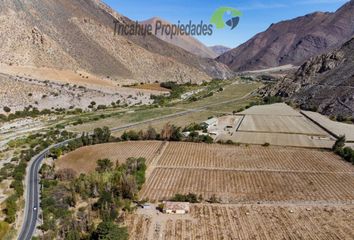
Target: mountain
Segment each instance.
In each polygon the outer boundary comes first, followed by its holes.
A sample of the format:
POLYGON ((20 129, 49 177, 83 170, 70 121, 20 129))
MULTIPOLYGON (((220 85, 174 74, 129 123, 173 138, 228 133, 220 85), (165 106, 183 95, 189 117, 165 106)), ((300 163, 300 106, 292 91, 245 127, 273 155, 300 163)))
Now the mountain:
POLYGON ((349 116, 354 117, 354 37, 338 49, 325 54, 314 57, 304 63, 295 74, 288 76, 274 86, 269 88, 265 93, 269 95, 275 95, 284 97, 298 105, 304 109, 316 110, 323 114, 337 116, 349 116))
MULTIPOLYGON (((170 35, 162 34, 161 35, 161 31, 158 31, 156 35, 158 38, 168 43, 172 44, 198 56, 205 58, 215 58, 219 55, 215 53, 215 52, 193 37, 191 36, 183 35, 176 36, 171 39, 170 35)), ((157 23, 159 20, 162 24, 167 25, 172 25, 171 23, 167 22, 167 21, 157 17, 155 17, 148 20, 140 22, 142 24, 151 24, 153 27, 153 32, 155 32, 156 21, 157 23)))
POLYGON ((298 66, 311 57, 339 47, 353 36, 354 32, 354 0, 352 0, 333 13, 329 13, 317 12, 301 17, 271 25, 266 31, 258 34, 245 43, 234 49, 220 56, 217 60, 228 65, 232 70, 237 71, 254 70, 263 69, 290 64, 298 66))
POLYGON ((153 36, 126 36, 114 35, 114 20, 123 25, 134 24, 131 20, 116 12, 99 0, 1 0, 0 5, 0 64, 6 64, 10 66, 29 66, 41 68, 63 69, 73 71, 83 71, 101 77, 109 77, 114 80, 122 82, 132 82, 177 81, 181 82, 190 81, 198 82, 215 78, 226 78, 232 75, 228 67, 211 59, 203 59, 180 48, 167 43, 153 36))
POLYGON ((208 48, 210 49, 218 55, 216 56, 219 56, 225 53, 230 50, 231 50, 231 48, 220 45, 215 45, 217 46, 212 46, 208 48))

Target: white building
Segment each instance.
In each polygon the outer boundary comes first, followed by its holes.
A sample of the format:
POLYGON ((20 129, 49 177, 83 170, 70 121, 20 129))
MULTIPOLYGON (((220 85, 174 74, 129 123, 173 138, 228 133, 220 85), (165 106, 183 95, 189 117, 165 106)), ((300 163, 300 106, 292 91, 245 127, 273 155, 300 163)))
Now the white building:
POLYGON ((164 207, 163 212, 167 214, 186 214, 190 212, 190 203, 186 202, 171 202, 168 201, 164 202, 164 207))

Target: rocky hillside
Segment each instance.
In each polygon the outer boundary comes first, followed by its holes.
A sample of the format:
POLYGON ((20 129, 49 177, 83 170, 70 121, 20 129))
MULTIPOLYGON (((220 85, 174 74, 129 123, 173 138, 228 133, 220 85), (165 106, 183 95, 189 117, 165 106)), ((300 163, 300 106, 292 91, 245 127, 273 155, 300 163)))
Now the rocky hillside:
POLYGON ((341 46, 345 42, 349 40, 354 34, 354 0, 352 0, 333 13, 329 13, 317 12, 301 17, 271 25, 266 31, 258 34, 245 43, 234 49, 220 56, 217 60, 226 64, 235 71, 256 70, 291 64, 299 66, 306 60, 313 56, 327 52, 341 46))
POLYGON ((219 56, 229 51, 230 50, 232 49, 221 45, 215 45, 217 46, 213 46, 209 47, 211 50, 217 54, 217 56, 219 56))
MULTIPOLYGON (((160 39, 168 43, 172 44, 185 50, 198 56, 205 58, 215 58, 219 55, 213 51, 213 50, 209 48, 192 36, 182 35, 176 36, 171 39, 171 37, 165 34, 161 34, 160 30, 159 29, 156 36, 160 39)), ((155 30, 156 22, 159 21, 163 23, 161 24, 167 25, 171 25, 171 23, 167 22, 167 21, 160 18, 155 17, 148 20, 141 22, 141 24, 151 24, 153 27, 153 32, 155 32, 155 30)))
POLYGON ((17 66, 28 66, 43 67, 76 71, 81 70, 98 76, 109 77, 114 80, 135 82, 172 81, 200 81, 215 78, 225 78, 231 76, 231 72, 225 65, 210 59, 204 59, 165 42, 153 36, 146 37, 132 36, 114 36, 114 19, 123 24, 130 24, 131 20, 119 14, 98 0, 1 0, 0 5, 0 63, 17 66))
POLYGON ((323 114, 337 116, 354 116, 354 38, 347 42, 339 49, 326 54, 320 55, 311 59, 303 64, 294 75, 288 76, 274 86, 267 90, 266 94, 282 96, 290 100, 305 109, 317 110, 323 114))

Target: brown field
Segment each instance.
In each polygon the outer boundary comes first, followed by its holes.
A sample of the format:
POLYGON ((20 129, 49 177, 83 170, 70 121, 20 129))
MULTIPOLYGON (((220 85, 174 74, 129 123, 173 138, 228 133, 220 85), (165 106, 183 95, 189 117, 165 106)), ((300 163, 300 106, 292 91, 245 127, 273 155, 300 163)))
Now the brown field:
MULTIPOLYGON (((217 240, 221 239, 264 240, 332 240, 332 239, 349 240, 354 239, 354 231, 352 227, 354 223, 353 215, 354 213, 354 206, 278 206, 276 207, 268 205, 256 206, 247 205, 243 206, 233 205, 202 205, 198 204, 191 207, 191 214, 195 221, 181 219, 179 220, 168 220, 166 224, 156 235, 160 236, 153 239, 164 239, 168 240, 183 239, 217 240)), ((131 215, 126 223, 128 227, 131 240, 147 239, 148 233, 151 227, 151 219, 147 216, 131 215)))
POLYGON ((335 140, 328 137, 311 136, 302 134, 297 134, 275 133, 250 132, 240 132, 238 131, 231 136, 227 134, 221 134, 217 139, 227 140, 231 140, 234 142, 238 143, 257 144, 261 145, 265 143, 268 143, 275 146, 289 146, 295 147, 318 148, 324 148, 331 149, 335 142, 335 140))
POLYGON ((347 203, 354 202, 354 175, 346 173, 336 173, 292 172, 253 170, 233 170, 185 168, 180 168, 172 167, 170 168, 156 168, 141 191, 140 197, 143 199, 157 200, 170 199, 177 193, 185 194, 194 193, 198 195, 202 195, 204 199, 209 199, 214 194, 225 203, 246 203, 269 202, 347 202, 347 203))
POLYGON ((265 115, 284 116, 302 116, 299 112, 295 110, 291 107, 283 103, 275 103, 277 104, 264 105, 254 106, 240 113, 240 114, 245 115, 265 115))
POLYGON ((254 132, 277 133, 305 134, 315 136, 327 136, 327 133, 319 127, 311 123, 310 121, 303 117, 285 116, 277 116, 255 115, 246 115, 238 131, 254 132))
POLYGON ((350 202, 354 201, 354 168, 331 152, 307 149, 253 146, 249 147, 244 147, 187 143, 170 143, 153 169, 150 169, 151 174, 140 194, 141 199, 159 200, 168 199, 179 193, 186 194, 190 192, 198 195, 202 195, 204 199, 208 199, 214 194, 224 202, 231 203, 282 202, 286 201, 295 202, 350 202))
POLYGON ((346 140, 349 141, 354 142, 354 124, 349 124, 333 121, 331 120, 327 117, 316 112, 304 111, 302 111, 303 114, 315 122, 319 124, 330 132, 338 136, 344 135, 346 136, 346 140))
POLYGON ((354 168, 334 154, 331 151, 294 148, 249 146, 232 146, 215 144, 177 143, 171 142, 164 152, 157 165, 161 167, 175 167, 198 168, 232 169, 247 170, 261 170, 284 171, 302 171, 325 172, 339 172, 354 173, 354 168))
MULTIPOLYGON (((236 114, 239 116, 243 116, 242 120, 232 125, 235 128, 230 132, 222 129, 216 132, 216 141, 220 140, 225 141, 230 140, 234 142, 249 144, 261 144, 268 143, 272 145, 279 146, 318 148, 331 148, 336 140, 329 133, 319 126, 314 123, 299 112, 284 103, 278 103, 276 104, 254 106, 244 111, 236 114)), ((215 132, 213 128, 209 128, 208 132, 215 132)))
POLYGON ((99 145, 81 148, 59 159, 56 165, 60 168, 73 168, 79 172, 94 171, 98 158, 109 158, 116 161, 123 161, 129 157, 145 157, 148 161, 147 181, 139 194, 141 199, 158 200, 169 199, 177 193, 187 194, 191 192, 201 196, 206 200, 214 195, 224 204, 192 204, 190 215, 169 215, 158 213, 154 210, 140 211, 126 215, 125 224, 128 228, 130 239, 134 240, 171 239, 201 239, 205 240, 214 239, 291 240, 300 239, 307 240, 354 239, 354 231, 352 227, 354 223, 354 167, 329 151, 286 147, 239 146, 211 144, 183 143, 149 141, 147 142, 128 142, 99 145))
POLYGON ((151 141, 146 142, 131 142, 113 143, 103 144, 85 147, 76 150, 72 152, 65 155, 56 161, 56 167, 59 169, 71 168, 72 169, 79 173, 85 173, 94 171, 96 167, 96 163, 98 159, 103 159, 107 158, 115 162, 123 163, 127 158, 132 157, 142 157, 146 158, 148 165, 157 154, 163 142, 151 141))

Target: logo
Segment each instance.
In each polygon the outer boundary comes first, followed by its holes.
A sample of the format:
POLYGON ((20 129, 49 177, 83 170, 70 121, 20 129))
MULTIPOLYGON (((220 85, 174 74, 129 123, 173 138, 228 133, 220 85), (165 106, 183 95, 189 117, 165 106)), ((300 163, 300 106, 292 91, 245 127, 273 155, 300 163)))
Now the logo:
POLYGON ((236 9, 229 7, 219 7, 213 14, 210 23, 215 25, 216 27, 216 29, 221 29, 225 28, 225 24, 230 27, 231 27, 231 31, 232 30, 238 26, 240 20, 240 16, 242 16, 242 13, 236 9), (231 15, 231 19, 224 21, 224 16, 227 15, 231 15))

